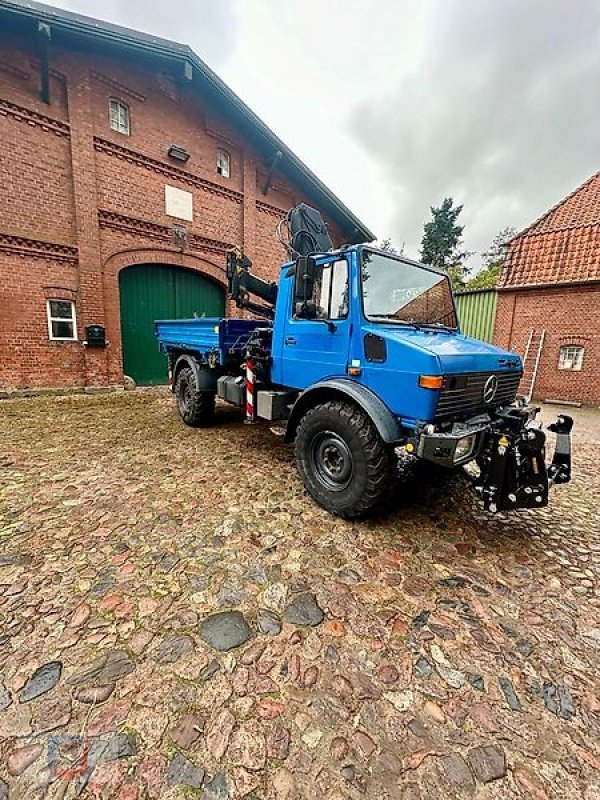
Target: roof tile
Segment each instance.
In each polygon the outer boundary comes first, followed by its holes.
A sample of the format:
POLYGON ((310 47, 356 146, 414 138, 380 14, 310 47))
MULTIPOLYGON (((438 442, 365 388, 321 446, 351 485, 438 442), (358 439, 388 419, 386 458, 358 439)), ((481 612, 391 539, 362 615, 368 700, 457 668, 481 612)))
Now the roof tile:
POLYGON ((514 238, 508 245, 507 258, 500 285, 504 287, 580 281, 600 280, 600 172, 598 172, 514 238))

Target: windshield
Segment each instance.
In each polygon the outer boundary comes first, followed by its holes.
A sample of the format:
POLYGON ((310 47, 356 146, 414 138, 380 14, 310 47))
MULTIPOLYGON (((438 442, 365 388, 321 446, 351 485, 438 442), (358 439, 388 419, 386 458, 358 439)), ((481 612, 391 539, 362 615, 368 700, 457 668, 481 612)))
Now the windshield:
POLYGON ((453 304, 450 283, 446 276, 398 259, 364 249, 362 255, 362 284, 364 312, 367 319, 378 321, 383 319, 416 324, 435 324, 456 328, 457 322, 453 304))

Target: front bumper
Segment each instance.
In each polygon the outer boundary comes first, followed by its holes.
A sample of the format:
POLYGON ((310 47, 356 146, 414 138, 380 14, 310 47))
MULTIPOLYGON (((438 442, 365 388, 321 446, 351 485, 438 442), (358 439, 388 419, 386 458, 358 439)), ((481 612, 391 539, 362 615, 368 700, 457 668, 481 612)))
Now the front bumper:
POLYGON ((467 463, 475 457, 479 449, 483 435, 488 431, 491 424, 491 418, 486 414, 462 423, 455 423, 452 427, 445 430, 435 430, 433 425, 427 425, 414 437, 409 440, 406 446, 407 451, 419 457, 443 467, 451 468, 467 463))

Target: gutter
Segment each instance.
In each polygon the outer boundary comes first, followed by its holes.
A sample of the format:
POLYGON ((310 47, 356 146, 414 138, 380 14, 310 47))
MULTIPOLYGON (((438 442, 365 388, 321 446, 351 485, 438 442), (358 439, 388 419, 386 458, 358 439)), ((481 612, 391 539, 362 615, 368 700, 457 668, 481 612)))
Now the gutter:
POLYGON ((496 287, 498 292, 510 292, 531 291, 539 289, 545 290, 550 289, 562 289, 571 287, 576 288, 588 286, 600 286, 600 278, 595 279, 588 279, 577 281, 551 282, 541 283, 536 284, 510 285, 500 286, 496 287))

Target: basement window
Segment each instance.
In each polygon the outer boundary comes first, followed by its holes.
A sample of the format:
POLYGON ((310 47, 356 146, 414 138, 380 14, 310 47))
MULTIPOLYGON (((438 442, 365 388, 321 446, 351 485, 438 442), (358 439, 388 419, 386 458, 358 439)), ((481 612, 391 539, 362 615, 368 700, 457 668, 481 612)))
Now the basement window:
POLYGON ((120 100, 112 97, 109 102, 109 117, 111 130, 112 129, 124 135, 130 135, 130 117, 129 106, 120 100))
POLYGON ((230 154, 226 150, 220 149, 217 152, 217 160, 216 169, 217 173, 223 177, 228 178, 230 177, 230 154))
POLYGON ((77 335, 75 311, 75 306, 73 302, 67 300, 49 299, 47 302, 47 312, 49 339, 56 341, 73 341, 77 340, 77 335))
POLYGON ((564 370, 581 371, 582 367, 584 352, 584 346, 568 345, 560 347, 558 367, 559 370, 564 370))

